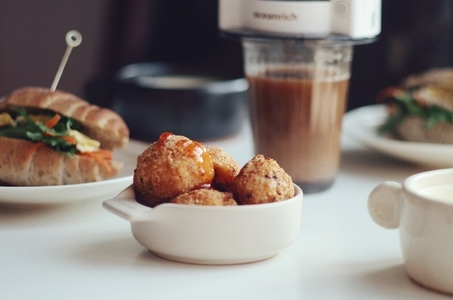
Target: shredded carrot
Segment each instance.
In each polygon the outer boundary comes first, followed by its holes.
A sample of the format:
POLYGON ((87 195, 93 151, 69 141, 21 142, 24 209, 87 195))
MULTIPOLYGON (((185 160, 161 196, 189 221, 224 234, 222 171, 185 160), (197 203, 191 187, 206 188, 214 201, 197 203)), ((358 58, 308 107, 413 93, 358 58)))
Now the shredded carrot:
POLYGON ((45 127, 52 128, 60 121, 61 117, 59 114, 56 114, 44 124, 47 126, 45 127))
POLYGON ((27 161, 28 161, 37 150, 40 146, 44 146, 45 145, 41 142, 38 142, 34 144, 33 147, 30 148, 28 152, 25 156, 24 160, 27 161))
POLYGON ((96 160, 103 165, 104 165, 107 170, 108 174, 112 174, 112 170, 110 165, 108 162, 112 160, 113 158, 112 152, 108 150, 103 149, 99 149, 99 150, 91 152, 80 153, 79 155, 90 157, 91 157, 96 160))
POLYGON ((376 98, 378 103, 385 103, 385 99, 386 100, 390 98, 400 96, 405 93, 405 91, 398 87, 388 87, 386 88, 385 88, 379 92, 376 98))
POLYGON ((113 156, 111 151, 103 149, 100 149, 95 151, 82 153, 80 154, 88 156, 102 160, 109 161, 113 159, 113 156))
POLYGON ((61 136, 62 140, 63 139, 70 144, 75 145, 77 143, 76 139, 72 138, 74 137, 68 136, 61 136))

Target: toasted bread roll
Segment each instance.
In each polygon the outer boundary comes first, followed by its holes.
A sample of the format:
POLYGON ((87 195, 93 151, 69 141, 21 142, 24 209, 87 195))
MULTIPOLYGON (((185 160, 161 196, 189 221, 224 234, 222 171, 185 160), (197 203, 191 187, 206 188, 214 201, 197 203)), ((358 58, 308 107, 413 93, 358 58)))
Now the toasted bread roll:
POLYGON ((426 143, 453 144, 453 68, 436 68, 421 73, 412 75, 404 80, 401 87, 392 87, 384 90, 383 94, 387 96, 384 100, 387 105, 388 111, 388 117, 386 122, 380 127, 381 132, 390 132, 406 141, 426 143))
POLYGON ((52 91, 48 89, 35 87, 27 87, 15 91, 0 103, 0 110, 4 107, 8 106, 45 109, 53 111, 74 119, 81 123, 85 128, 84 132, 93 139, 98 140, 101 144, 101 148, 110 150, 124 148, 129 140, 129 130, 123 119, 113 111, 93 105, 79 98, 72 94, 61 91, 52 91))
POLYGON ((427 128, 426 124, 426 120, 418 117, 407 117, 396 127, 396 131, 404 140, 413 142, 428 143, 453 144, 453 124, 445 122, 438 123, 435 127, 431 128, 427 128))
POLYGON ((116 175, 122 167, 121 163, 111 161, 107 162, 102 162, 91 157, 80 155, 76 155, 71 158, 45 146, 23 140, 4 137, 0 137, 0 182, 6 183, 18 186, 34 186, 57 185, 83 183, 103 180, 116 175))
POLYGON ((409 76, 403 80, 403 86, 408 88, 419 87, 433 84, 440 87, 445 88, 451 88, 453 80, 453 68, 434 68, 427 71, 409 76))

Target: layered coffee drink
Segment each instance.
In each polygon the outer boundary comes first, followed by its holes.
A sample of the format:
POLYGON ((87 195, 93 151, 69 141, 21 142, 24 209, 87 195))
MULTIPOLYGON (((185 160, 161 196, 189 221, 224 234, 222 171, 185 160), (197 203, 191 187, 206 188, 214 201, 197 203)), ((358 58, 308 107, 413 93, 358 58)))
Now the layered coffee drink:
POLYGON ((315 192, 327 189, 332 185, 339 167, 340 159, 340 142, 342 119, 346 106, 346 102, 349 84, 349 74, 337 74, 330 70, 317 70, 301 67, 269 69, 256 76, 248 76, 249 84, 250 108, 254 142, 255 152, 275 159, 292 177, 293 181, 299 185, 305 193, 315 192))
POLYGON ((330 187, 333 183, 339 168, 340 160, 340 142, 342 119, 345 112, 353 50, 351 44, 336 40, 272 39, 249 38, 243 40, 245 72, 249 82, 250 113, 256 154, 262 154, 276 160, 302 189, 306 193, 320 192, 330 187))

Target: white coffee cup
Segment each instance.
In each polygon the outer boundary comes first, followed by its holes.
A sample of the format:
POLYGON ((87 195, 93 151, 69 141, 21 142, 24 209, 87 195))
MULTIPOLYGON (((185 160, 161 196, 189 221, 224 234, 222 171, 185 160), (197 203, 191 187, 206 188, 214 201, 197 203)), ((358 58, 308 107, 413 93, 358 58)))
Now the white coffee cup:
POLYGON ((412 175, 404 180, 402 184, 390 181, 384 182, 379 185, 370 193, 368 201, 368 211, 373 221, 384 228, 393 229, 399 228, 400 240, 406 271, 409 277, 422 286, 445 293, 453 294, 453 169, 442 169, 412 175))

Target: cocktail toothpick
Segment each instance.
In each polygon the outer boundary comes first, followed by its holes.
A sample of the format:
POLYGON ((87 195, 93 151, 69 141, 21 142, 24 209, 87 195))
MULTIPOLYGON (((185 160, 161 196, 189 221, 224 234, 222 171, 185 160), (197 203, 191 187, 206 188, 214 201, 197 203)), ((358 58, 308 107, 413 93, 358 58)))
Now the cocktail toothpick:
POLYGON ((76 30, 72 30, 67 33, 65 38, 67 45, 67 47, 61 62, 58 69, 55 77, 50 89, 51 91, 55 91, 60 79, 66 64, 71 53, 72 49, 80 45, 82 41, 82 37, 80 33, 76 30))

